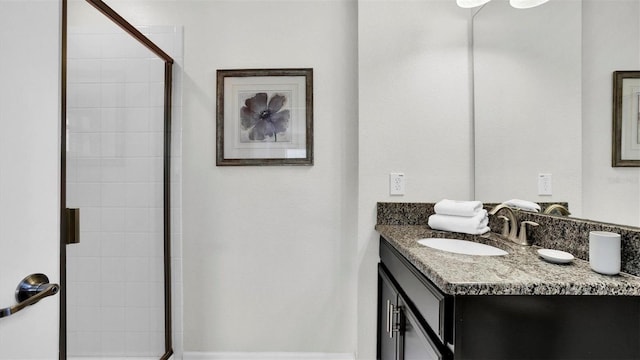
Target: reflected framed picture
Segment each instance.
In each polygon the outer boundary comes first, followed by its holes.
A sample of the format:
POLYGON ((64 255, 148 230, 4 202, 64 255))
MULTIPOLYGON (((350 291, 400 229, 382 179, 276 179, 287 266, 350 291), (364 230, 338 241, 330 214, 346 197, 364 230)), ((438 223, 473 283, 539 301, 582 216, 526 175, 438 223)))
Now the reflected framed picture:
POLYGON ((614 71, 613 76, 613 128, 612 151, 612 167, 636 167, 640 166, 640 71, 614 71))
POLYGON ((217 70, 216 156, 216 166, 266 165, 313 165, 313 68, 301 69, 263 69, 217 70))

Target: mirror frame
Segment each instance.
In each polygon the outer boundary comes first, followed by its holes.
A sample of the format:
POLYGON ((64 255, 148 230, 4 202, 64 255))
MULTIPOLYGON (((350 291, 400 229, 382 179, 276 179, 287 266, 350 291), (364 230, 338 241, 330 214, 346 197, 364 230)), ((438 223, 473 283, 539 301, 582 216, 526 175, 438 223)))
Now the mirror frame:
POLYGON ((636 79, 640 79, 640 71, 613 71, 613 121, 612 144, 612 167, 640 167, 640 159, 622 159, 623 148, 622 147, 622 139, 626 132, 623 126, 623 111, 624 105, 627 105, 624 100, 623 87, 625 80, 636 79))

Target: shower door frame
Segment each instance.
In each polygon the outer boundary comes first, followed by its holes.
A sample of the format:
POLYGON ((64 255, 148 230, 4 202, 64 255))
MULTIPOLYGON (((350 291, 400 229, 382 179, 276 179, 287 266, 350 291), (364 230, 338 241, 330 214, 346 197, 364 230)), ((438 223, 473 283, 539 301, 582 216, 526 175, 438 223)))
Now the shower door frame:
MULTIPOLYGON (((171 149, 172 75, 172 68, 174 61, 171 57, 110 7, 101 0, 85 0, 92 6, 135 39, 142 45, 164 61, 164 128, 163 161, 163 230, 164 264, 164 296, 165 346, 164 353, 159 360, 168 360, 173 353, 172 341, 171 290, 171 207, 170 199, 171 149)), ((60 213, 60 310, 59 335, 59 360, 67 360, 67 289, 66 252, 67 240, 71 234, 72 229, 68 227, 69 218, 66 206, 66 147, 67 139, 66 132, 67 98, 66 92, 67 88, 67 0, 60 0, 62 5, 61 18, 61 137, 60 148, 61 152, 60 213)))

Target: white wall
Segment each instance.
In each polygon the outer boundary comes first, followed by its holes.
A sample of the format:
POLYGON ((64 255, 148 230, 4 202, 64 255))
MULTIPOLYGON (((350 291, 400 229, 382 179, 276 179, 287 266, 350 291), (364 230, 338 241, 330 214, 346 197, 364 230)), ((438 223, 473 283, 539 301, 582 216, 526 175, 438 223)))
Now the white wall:
POLYGON ((318 352, 351 353, 355 347, 356 310, 355 273, 357 174, 357 66, 356 1, 236 1, 116 2, 113 7, 134 24, 179 24, 184 26, 185 45, 184 82, 183 209, 184 225, 184 351, 221 352, 227 351, 258 352, 318 352), (275 68, 314 67, 315 166, 309 167, 215 167, 215 74, 216 69, 275 68))
POLYGON ((472 186, 472 147, 469 74, 468 10, 458 8, 454 1, 395 1, 360 1, 358 14, 359 84, 359 157, 358 252, 355 260, 358 265, 358 354, 360 359, 375 359, 375 347, 378 245, 378 236, 374 230, 376 201, 433 202, 443 198, 470 199, 472 186), (389 172, 405 172, 406 180, 406 195, 402 197, 389 197, 389 172))
POLYGON ((353 261, 355 225, 353 208, 356 197, 356 124, 357 120, 356 67, 355 1, 261 2, 193 2, 182 22, 185 28, 184 159, 184 262, 185 350, 221 351, 351 352, 354 346, 355 302, 353 261), (314 119, 315 165, 311 167, 215 167, 215 69, 274 68, 280 67, 314 67, 314 119))
POLYGON ((582 149, 584 217, 609 222, 640 226, 640 173, 637 168, 611 168, 612 90, 612 72, 616 70, 637 70, 640 66, 640 26, 638 20, 640 13, 640 2, 636 0, 603 1, 593 0, 584 0, 583 5, 583 102, 583 144, 582 149))
MULTIPOLYGON (((59 283, 59 254, 60 106, 60 5, 58 1, 0 1, 0 123, 2 127, 0 134, 0 248, 0 308, 16 304, 14 289, 24 277, 32 273, 45 273, 53 283, 59 283)), ((59 294, 45 299, 11 316, 0 319, 0 360, 30 359, 53 359, 58 358, 59 294), (37 339, 37 345, 25 339, 37 339)))

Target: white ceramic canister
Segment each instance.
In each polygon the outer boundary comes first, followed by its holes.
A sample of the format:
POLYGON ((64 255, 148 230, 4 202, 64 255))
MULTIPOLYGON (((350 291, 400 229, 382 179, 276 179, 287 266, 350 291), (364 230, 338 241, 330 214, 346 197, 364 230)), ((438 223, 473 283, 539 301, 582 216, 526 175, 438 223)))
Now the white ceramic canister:
POLYGON ((592 270, 602 274, 611 275, 615 275, 620 272, 621 262, 621 241, 620 234, 602 231, 591 231, 589 234, 589 260, 592 270))

